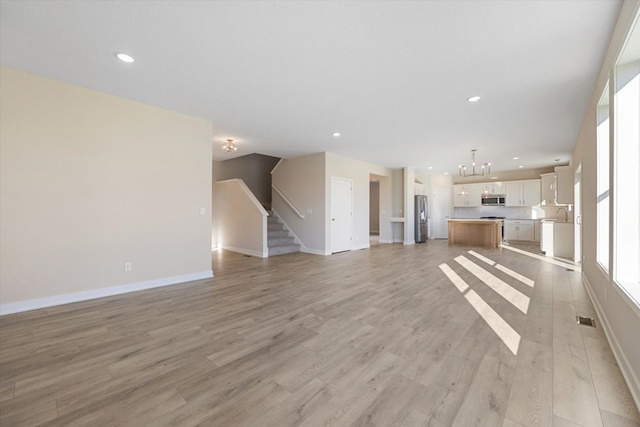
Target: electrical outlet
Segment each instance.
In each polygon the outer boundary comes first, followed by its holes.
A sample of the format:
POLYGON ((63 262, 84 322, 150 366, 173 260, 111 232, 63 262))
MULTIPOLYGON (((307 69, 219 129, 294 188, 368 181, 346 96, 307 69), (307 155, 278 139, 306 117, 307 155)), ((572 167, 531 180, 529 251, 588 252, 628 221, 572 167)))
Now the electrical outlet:
POLYGON ((132 263, 130 262, 128 262, 124 264, 124 271, 127 272, 131 272, 132 270, 132 263))

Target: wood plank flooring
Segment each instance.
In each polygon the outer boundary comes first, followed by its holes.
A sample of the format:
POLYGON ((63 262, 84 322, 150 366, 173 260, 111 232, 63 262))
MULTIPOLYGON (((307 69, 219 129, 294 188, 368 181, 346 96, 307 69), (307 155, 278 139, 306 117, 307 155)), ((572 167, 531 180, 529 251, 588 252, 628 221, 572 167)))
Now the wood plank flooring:
POLYGON ((431 241, 414 246, 386 245, 325 257, 299 253, 262 260, 228 252, 213 253, 215 278, 7 316, 0 317, 0 426, 361 426, 640 426, 640 416, 601 329, 576 325, 575 314, 596 317, 578 273, 507 249, 449 248, 446 241, 431 241), (462 281, 455 285, 439 267, 444 264, 462 281))

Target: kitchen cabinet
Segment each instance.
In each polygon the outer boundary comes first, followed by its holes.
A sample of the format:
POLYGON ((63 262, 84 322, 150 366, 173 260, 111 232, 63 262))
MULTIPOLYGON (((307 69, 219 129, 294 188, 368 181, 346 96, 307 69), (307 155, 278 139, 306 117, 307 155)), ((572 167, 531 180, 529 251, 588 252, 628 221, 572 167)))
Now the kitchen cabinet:
POLYGON ((559 222, 551 220, 542 220, 542 229, 540 245, 541 245, 541 250, 546 256, 555 257, 573 258, 574 242, 574 224, 567 222, 559 222))
POLYGON ((509 241, 509 240, 520 241, 535 241, 534 226, 534 220, 510 220, 504 219, 504 240, 509 241))
POLYGON ((541 240, 541 221, 539 220, 534 220, 534 241, 536 242, 540 242, 541 240))
POLYGON ((487 182, 481 184, 483 194, 489 194, 500 195, 505 194, 504 191, 505 193, 504 183, 500 182, 487 182))
POLYGON ((507 206, 535 206, 540 204, 540 180, 528 180, 526 181, 519 181, 507 182, 505 185, 505 193, 506 197, 505 204, 507 206))
POLYGON ((555 168, 556 174, 556 204, 574 204, 574 178, 572 166, 559 166, 555 168))
POLYGON ((454 185, 453 187, 454 207, 481 207, 482 184, 465 184, 463 185, 454 185), (464 189, 464 194, 461 194, 463 189, 464 189))
POLYGON ((556 205, 556 194, 555 190, 556 186, 555 173, 547 173, 541 175, 541 205, 556 205))

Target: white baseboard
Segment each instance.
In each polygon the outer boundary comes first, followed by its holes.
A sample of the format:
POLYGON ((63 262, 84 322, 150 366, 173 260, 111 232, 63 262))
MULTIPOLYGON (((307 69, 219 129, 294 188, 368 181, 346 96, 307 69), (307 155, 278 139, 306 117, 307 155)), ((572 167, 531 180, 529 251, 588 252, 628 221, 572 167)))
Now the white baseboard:
POLYGON ((212 270, 202 272, 182 275, 163 278, 92 290, 59 295, 48 297, 5 304, 0 304, 0 316, 49 307, 94 299, 159 287, 167 286, 197 280, 210 278, 214 277, 212 270))
POLYGON ((353 246, 351 250, 359 250, 366 249, 370 248, 370 244, 368 243, 364 243, 366 244, 362 244, 355 246, 353 246))
POLYGON ((591 301, 602 324, 603 330, 611 349, 629 388, 636 405, 640 409, 640 382, 631 365, 625 355, 615 335, 610 327, 609 323, 604 311, 597 298, 594 297, 595 294, 590 283, 584 273, 581 276, 581 277, 591 301))
POLYGON ((239 248, 228 246, 224 246, 223 244, 222 249, 247 255, 263 258, 269 257, 268 256, 268 252, 266 255, 262 252, 255 251, 249 250, 243 248, 239 248))
POLYGON ((301 247, 300 251, 306 253, 323 256, 330 255, 330 252, 329 254, 325 253, 325 251, 317 249, 306 248, 306 247, 301 246, 301 247))
POLYGON ((413 245, 415 244, 415 240, 407 240, 402 242, 404 243, 402 244, 407 245, 413 245))

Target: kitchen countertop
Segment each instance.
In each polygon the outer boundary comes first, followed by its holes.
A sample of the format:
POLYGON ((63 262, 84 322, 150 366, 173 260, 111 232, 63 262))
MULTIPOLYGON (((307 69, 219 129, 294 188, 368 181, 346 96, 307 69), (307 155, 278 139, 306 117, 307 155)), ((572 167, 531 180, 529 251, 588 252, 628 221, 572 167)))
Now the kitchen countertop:
POLYGON ((448 219, 448 221, 465 222, 500 222, 503 220, 501 219, 489 219, 469 218, 459 218, 457 219, 448 219))

